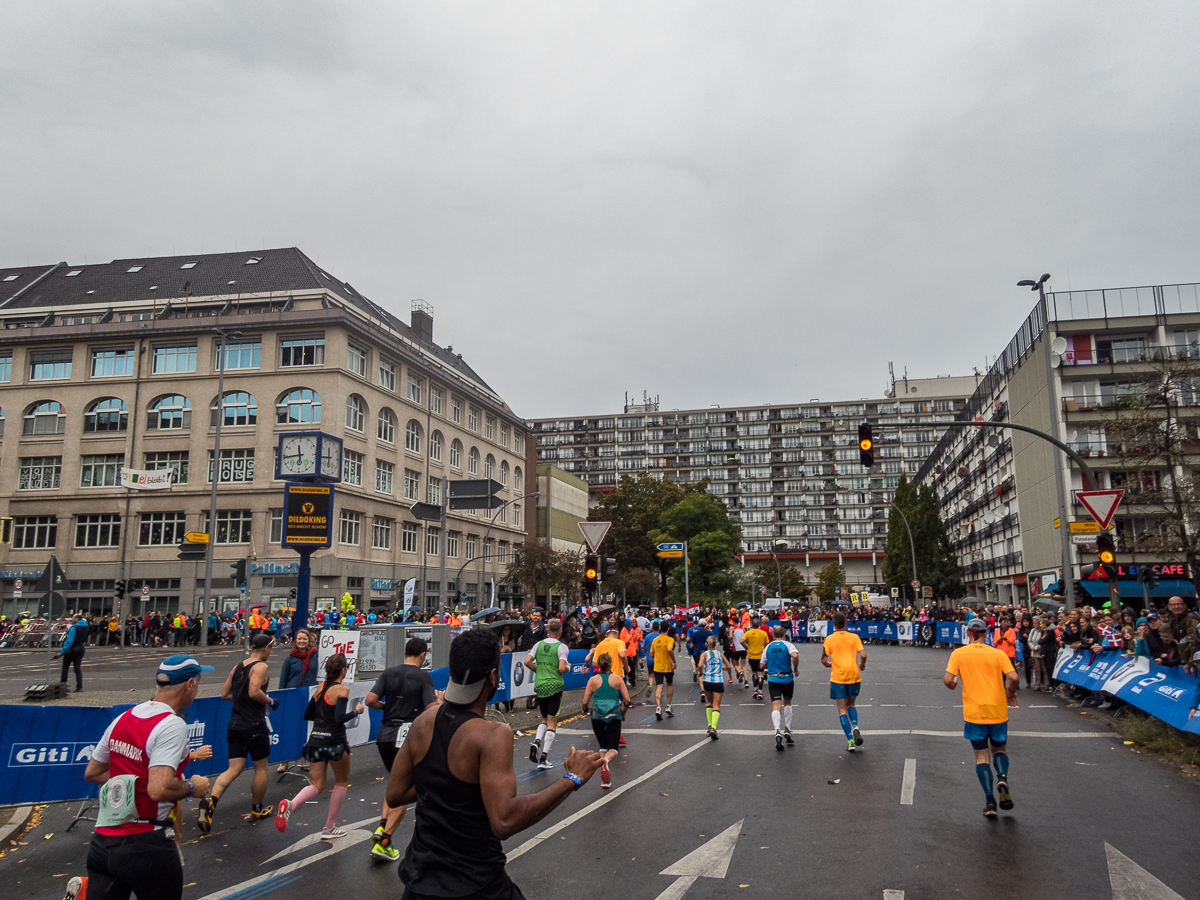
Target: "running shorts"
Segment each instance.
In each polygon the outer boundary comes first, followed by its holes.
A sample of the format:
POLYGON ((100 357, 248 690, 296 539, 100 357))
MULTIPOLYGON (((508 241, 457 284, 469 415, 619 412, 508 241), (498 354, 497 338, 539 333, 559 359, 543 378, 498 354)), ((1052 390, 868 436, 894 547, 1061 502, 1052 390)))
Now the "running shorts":
POLYGON ((749 658, 749 665, 752 671, 757 673, 761 671, 761 658, 749 658))
POLYGON ((390 773, 399 748, 392 742, 377 742, 376 746, 386 770, 390 773))
POLYGON ((308 762, 333 762, 338 761, 345 755, 350 754, 350 747, 342 743, 331 745, 321 745, 315 746, 309 743, 302 748, 301 755, 308 762))
POLYGON ((593 730, 599 744, 600 752, 611 750, 615 751, 619 750, 621 734, 621 719, 616 718, 607 720, 592 718, 592 724, 593 730))
POLYGON ((723 693, 725 688, 725 684, 720 682, 715 683, 704 681, 702 683, 702 690, 706 692, 717 693, 723 693))
POLYGON ((794 686, 794 681, 779 683, 767 681, 771 701, 781 700, 790 705, 793 696, 794 686))
POLYGON ((730 659, 734 662, 747 659, 748 651, 744 650, 738 650, 732 651, 729 655, 730 659))
POLYGON ((540 714, 544 717, 553 716, 557 717, 561 708, 563 693, 561 690, 555 694, 548 697, 537 697, 540 714))
POLYGON ((255 762, 268 758, 271 750, 269 733, 264 727, 247 730, 227 730, 228 755, 229 759, 244 759, 247 755, 255 762))
POLYGON ((971 742, 973 749, 986 749, 989 743, 994 746, 1004 746, 1007 741, 1007 734, 1008 722, 984 724, 965 722, 964 727, 964 738, 971 742))
POLYGON ((669 684, 673 684, 674 671, 670 672, 654 672, 654 681, 655 685, 669 684))
POLYGON ((834 700, 855 698, 860 695, 861 682, 857 682, 850 684, 843 684, 832 682, 830 684, 830 698, 834 700))

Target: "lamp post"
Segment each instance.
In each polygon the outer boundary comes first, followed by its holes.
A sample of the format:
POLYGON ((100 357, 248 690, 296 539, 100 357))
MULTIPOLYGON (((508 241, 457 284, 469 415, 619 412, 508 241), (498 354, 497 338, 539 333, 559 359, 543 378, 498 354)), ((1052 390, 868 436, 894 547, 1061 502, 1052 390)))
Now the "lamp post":
MULTIPOLYGON (((227 338, 237 339, 241 337, 241 331, 227 331, 218 328, 213 330, 220 336, 217 356, 218 368, 218 394, 216 404, 216 421, 214 443, 212 480, 208 526, 207 530, 209 538, 205 554, 205 575, 201 614, 201 646, 208 646, 208 619, 210 611, 206 608, 211 601, 211 591, 213 560, 213 552, 216 536, 217 495, 220 472, 220 444, 222 423, 224 415, 223 406, 223 383, 226 366, 225 349, 227 338)), ((249 634, 248 623, 245 634, 249 634)))
POLYGON ((781 582, 781 568, 778 555, 778 549, 782 547, 786 549, 787 545, 787 540, 777 540, 772 542, 770 546, 771 550, 771 554, 776 564, 777 572, 777 589, 776 598, 781 598, 782 587, 781 582))
MULTIPOLYGON (((487 538, 500 512, 513 503, 528 498, 541 496, 539 491, 534 491, 511 499, 498 508, 492 516, 483 536, 482 543, 483 554, 482 559, 481 570, 480 591, 482 591, 483 582, 486 578, 486 562, 488 554, 487 549, 487 538)), ((492 596, 492 602, 494 603, 496 597, 492 596)))
MULTIPOLYGON (((906 516, 901 508, 891 500, 887 500, 888 504, 899 513, 908 534, 910 545, 911 562, 913 575, 913 581, 918 579, 915 551, 915 544, 910 526, 906 516)), ((886 499, 883 495, 876 492, 867 491, 868 494, 886 499)), ((915 601, 920 598, 914 597, 915 601)))

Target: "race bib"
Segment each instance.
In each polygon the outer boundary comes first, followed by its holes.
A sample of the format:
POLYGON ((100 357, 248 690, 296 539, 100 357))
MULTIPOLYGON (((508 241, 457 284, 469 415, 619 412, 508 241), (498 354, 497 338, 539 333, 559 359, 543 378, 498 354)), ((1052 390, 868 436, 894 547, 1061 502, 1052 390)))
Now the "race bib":
POLYGON ((406 722, 399 726, 395 742, 395 747, 400 748, 404 742, 410 730, 412 723, 406 722))
POLYGON ((136 775, 126 774, 110 778, 99 790, 99 809, 96 823, 96 827, 115 827, 126 824, 138 818, 135 793, 136 775))

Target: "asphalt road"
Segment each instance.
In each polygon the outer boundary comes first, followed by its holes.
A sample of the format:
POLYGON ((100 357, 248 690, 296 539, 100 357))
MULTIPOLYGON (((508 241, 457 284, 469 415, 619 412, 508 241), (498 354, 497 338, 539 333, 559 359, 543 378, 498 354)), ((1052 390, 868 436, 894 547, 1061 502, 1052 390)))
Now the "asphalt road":
MULTIPOLYGON (((983 799, 962 727, 960 697, 940 684, 947 651, 872 646, 859 712, 866 743, 863 753, 848 755, 815 648, 801 645, 801 677, 796 689, 795 748, 775 751, 768 710, 735 686, 726 694, 719 742, 706 739, 703 708, 690 680, 678 685, 674 718, 656 722, 652 707, 636 706, 627 718, 628 746, 614 765, 614 789, 602 792, 596 778, 535 827, 506 842, 510 873, 529 898, 621 896, 622 900, 657 900, 754 895, 844 898, 944 898, 1169 898, 1156 878, 1188 900, 1200 900, 1200 867, 1195 865, 1195 835, 1200 832, 1200 786, 1173 767, 1127 748, 1105 722, 1046 695, 1023 691, 1010 723, 1011 782, 1016 808, 992 821, 981 816, 983 799), (910 773, 911 803, 904 803, 906 771, 910 773), (1153 893, 1131 893, 1120 885, 1128 882, 1153 893)), ((399 896, 395 866, 369 859, 369 833, 377 820, 385 775, 372 746, 356 750, 352 785, 340 819, 353 833, 332 847, 312 840, 325 818, 327 795, 294 815, 286 836, 266 822, 251 826, 240 821, 249 785, 245 775, 221 802, 213 834, 200 837, 189 812, 185 844, 187 900, 245 900, 274 894, 399 896)), ((37 828, 0 862, 11 899, 59 898, 65 877, 82 872, 90 830, 84 825, 64 835, 74 805, 47 807, 37 828)), ((562 775, 561 760, 571 745, 594 747, 590 729, 580 721, 563 727, 553 753, 560 765, 550 772, 529 771, 527 737, 515 740, 514 757, 521 791, 536 791, 562 775)), ((294 793, 303 782, 292 776, 270 788, 268 803, 294 793)), ((408 818, 397 834, 397 845, 404 848, 412 827, 408 818)))

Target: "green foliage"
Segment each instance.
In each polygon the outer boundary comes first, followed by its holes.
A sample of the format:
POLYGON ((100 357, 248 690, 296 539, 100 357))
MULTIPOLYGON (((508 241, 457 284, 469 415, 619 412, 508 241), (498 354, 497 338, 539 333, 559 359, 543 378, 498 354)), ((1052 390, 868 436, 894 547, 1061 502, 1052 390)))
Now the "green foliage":
POLYGON ((640 473, 635 476, 623 475, 616 489, 603 495, 597 505, 589 511, 590 521, 610 521, 612 525, 601 547, 602 552, 617 559, 617 572, 644 569, 659 573, 660 597, 665 596, 668 565, 656 556, 655 542, 648 535, 658 527, 661 516, 686 496, 687 492, 666 478, 656 479, 645 473, 640 473))
POLYGON ((777 590, 782 598, 802 599, 807 596, 810 589, 805 583, 803 575, 793 563, 780 564, 778 570, 773 560, 762 564, 755 569, 755 583, 767 588, 767 597, 775 597, 777 590))
POLYGON ((582 567, 579 556, 574 553, 553 550, 545 540, 530 540, 521 548, 521 552, 507 568, 506 581, 511 584, 521 584, 533 587, 535 596, 539 593, 547 597, 554 593, 566 595, 573 594, 579 589, 582 567))
POLYGON ((835 588, 845 584, 845 575, 842 566, 834 562, 830 562, 821 568, 817 574, 817 582, 815 590, 818 600, 822 603, 828 603, 837 598, 835 588))
POLYGON ((912 598, 911 582, 913 578, 912 559, 914 547, 918 570, 916 575, 923 584, 932 587, 934 599, 960 599, 965 591, 956 554, 950 544, 939 510, 936 494, 929 485, 918 487, 901 474, 889 513, 887 551, 884 573, 888 587, 900 587, 901 597, 912 598), (912 544, 905 524, 904 516, 912 532, 912 544))
MULTIPOLYGON (((690 561, 689 572, 691 581, 698 593, 705 596, 714 596, 732 588, 735 580, 729 570, 740 542, 740 526, 731 519, 725 506, 706 493, 690 493, 660 516, 658 527, 647 534, 652 544, 669 541, 687 541, 690 561)), ((671 575, 677 581, 682 581, 685 567, 677 565, 672 568, 671 575)))

